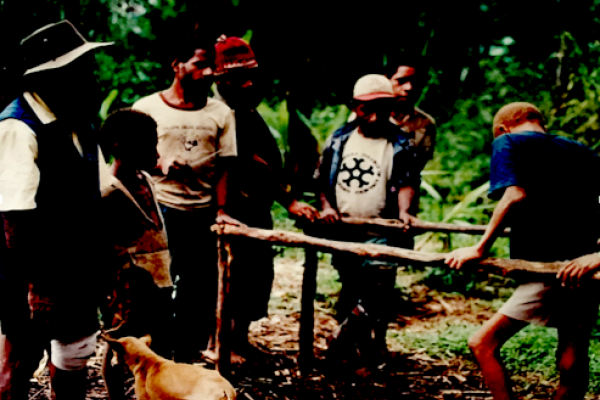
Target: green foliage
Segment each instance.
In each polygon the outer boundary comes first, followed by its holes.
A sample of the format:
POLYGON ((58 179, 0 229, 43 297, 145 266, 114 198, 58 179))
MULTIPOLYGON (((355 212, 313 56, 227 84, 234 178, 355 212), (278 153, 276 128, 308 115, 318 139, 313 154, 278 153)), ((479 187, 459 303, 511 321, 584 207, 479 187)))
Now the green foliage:
MULTIPOLYGON (((337 106, 327 106, 322 109, 314 109, 311 115, 307 116, 298 111, 296 111, 304 124, 309 127, 313 135, 318 141, 322 147, 328 137, 332 135, 334 131, 344 124, 347 120, 350 112, 344 104, 337 106)), ((280 148, 283 152, 289 151, 287 144, 289 117, 287 106, 287 102, 285 100, 274 104, 264 101, 256 108, 269 126, 274 136, 277 140, 280 148)))
POLYGON ((337 302, 338 294, 340 291, 342 285, 339 281, 339 275, 336 269, 331 266, 331 255, 322 255, 323 260, 319 265, 319 269, 317 279, 317 288, 316 301, 324 303, 327 309, 332 310, 337 302))
POLYGON ((422 281, 428 287, 435 290, 450 292, 455 292, 471 296, 489 300, 500 298, 507 299, 512 293, 512 289, 516 286, 515 282, 505 277, 495 275, 479 274, 463 272, 459 272, 445 268, 429 267, 426 270, 427 274, 422 281))
MULTIPOLYGON (((501 352, 502 357, 507 361, 507 369, 513 373, 536 372, 542 373, 546 377, 550 377, 556 373, 554 352, 557 344, 557 337, 556 330, 535 326, 528 326, 513 337, 502 347, 501 352)), ((595 369, 600 368, 600 364, 596 364, 595 369)))
POLYGON ((241 38, 243 39, 248 43, 250 43, 253 35, 253 31, 252 30, 248 30, 244 36, 241 38))
POLYGON ((117 98, 118 94, 118 90, 114 89, 108 94, 108 95, 102 103, 99 114, 102 120, 106 120, 108 116, 108 111, 110 108, 115 99, 117 98))
POLYGON ((550 113, 549 126, 562 135, 574 138, 593 148, 597 148, 600 143, 597 133, 600 129, 597 112, 600 108, 600 42, 596 40, 587 44, 587 49, 583 50, 580 45, 569 32, 564 32, 561 36, 561 49, 555 56, 560 60, 557 82, 558 86, 557 90, 561 91, 557 103, 550 113))
POLYGON ((322 146, 325 142, 327 138, 331 136, 334 132, 346 122, 350 114, 349 108, 344 105, 338 105, 336 106, 327 106, 322 109, 315 109, 308 119, 302 115, 302 117, 304 122, 311 130, 313 134, 322 146))
POLYGON ((287 108, 287 103, 285 100, 273 106, 269 106, 266 102, 262 102, 257 108, 257 109, 269 127, 273 135, 276 139, 279 147, 283 154, 289 150, 287 136, 288 132, 289 116, 287 108))

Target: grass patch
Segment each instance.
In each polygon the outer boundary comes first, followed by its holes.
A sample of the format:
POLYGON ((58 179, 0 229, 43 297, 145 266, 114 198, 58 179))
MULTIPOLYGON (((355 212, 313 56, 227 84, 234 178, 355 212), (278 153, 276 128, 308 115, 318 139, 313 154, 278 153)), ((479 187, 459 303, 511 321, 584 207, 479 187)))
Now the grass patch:
MULTIPOLYGON (((421 296, 425 302, 440 297, 448 301, 454 298, 468 299, 462 313, 479 314, 478 309, 496 311, 510 295, 516 285, 511 279, 502 276, 456 272, 441 268, 428 267, 420 268, 405 267, 399 270, 397 284, 406 298, 412 301, 421 296)), ((555 389, 558 380, 555 362, 555 353, 557 342, 556 329, 529 326, 510 339, 500 351, 521 398, 533 398, 545 390, 547 394, 555 389)), ((465 322, 458 314, 433 320, 429 323, 419 325, 419 331, 409 326, 398 330, 390 329, 388 333, 388 344, 391 350, 409 354, 419 353, 452 365, 460 363, 477 370, 474 359, 467 345, 468 338, 480 328, 480 324, 465 322)), ((341 286, 337 270, 331 264, 331 254, 319 252, 319 268, 317 280, 317 300, 325 311, 333 313, 341 286)), ((600 395, 600 331, 595 329, 590 344, 590 381, 588 397, 600 395)), ((300 290, 297 283, 292 293, 282 290, 271 295, 277 309, 286 313, 298 311, 300 303, 296 293, 300 290)), ((296 274, 302 274, 301 264, 305 258, 302 248, 278 247, 279 257, 298 266, 293 268, 296 274)), ((299 232, 294 221, 287 218, 287 211, 277 204, 273 210, 275 228, 299 232)), ((496 255, 505 256, 503 242, 496 251, 496 255)))
MULTIPOLYGON (((555 353, 557 342, 557 333, 555 329, 533 326, 529 326, 518 333, 505 344, 501 350, 501 354, 507 368, 516 384, 518 390, 528 392, 540 384, 547 386, 555 386, 558 382, 555 353)), ((435 359, 443 361, 450 361, 460 358, 465 362, 474 364, 475 361, 467 345, 468 338, 481 327, 471 324, 453 324, 448 321, 440 324, 437 330, 421 332, 413 332, 408 329, 388 331, 388 344, 393 351, 398 351, 409 354, 423 353, 435 359)), ((590 343, 589 355, 590 359, 590 384, 588 390, 589 395, 600 395, 600 340, 593 338, 590 343)))
POLYGON ((452 359, 461 356, 466 356, 470 353, 467 344, 468 339, 480 326, 465 324, 454 324, 452 325, 441 325, 438 331, 418 332, 413 332, 408 329, 396 330, 388 330, 387 339, 392 351, 398 351, 404 353, 424 353, 434 358, 442 360, 452 359))
POLYGON ((331 264, 331 255, 324 253, 318 253, 320 261, 319 262, 319 268, 317 278, 317 289, 316 300, 319 302, 324 303, 324 307, 333 313, 333 310, 340 295, 338 295, 342 285, 339 281, 339 276, 338 272, 331 264))

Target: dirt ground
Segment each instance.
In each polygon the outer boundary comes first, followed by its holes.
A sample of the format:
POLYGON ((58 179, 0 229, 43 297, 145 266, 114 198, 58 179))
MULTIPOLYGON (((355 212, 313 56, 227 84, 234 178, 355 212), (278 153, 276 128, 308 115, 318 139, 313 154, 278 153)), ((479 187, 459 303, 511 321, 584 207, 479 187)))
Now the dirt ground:
MULTIPOLYGON (((300 371, 297 364, 302 271, 301 262, 292 259, 280 259, 276 267, 276 278, 272 293, 269 317, 256 322, 251 326, 250 341, 265 353, 242 365, 234 368, 231 379, 240 400, 279 399, 395 399, 401 397, 411 399, 490 399, 491 395, 483 383, 480 373, 472 360, 458 358, 437 361, 418 349, 408 353, 405 349, 395 349, 393 343, 387 343, 392 352, 384 365, 367 371, 356 372, 357 365, 337 364, 325 357, 328 343, 337 323, 331 313, 330 304, 317 301, 315 305, 315 346, 317 357, 313 366, 307 371, 300 371)), ((474 323, 482 322, 491 316, 494 311, 484 308, 472 309, 473 304, 460 298, 443 298, 438 294, 430 292, 426 287, 413 287, 415 295, 403 303, 397 319, 389 329, 410 329, 417 332, 430 330, 443 318, 452 318, 474 323)), ((100 375, 100 356, 105 344, 99 343, 96 357, 88 362, 89 384, 88 399, 103 399, 107 397, 103 382, 100 375)), ((49 395, 49 378, 46 372, 33 379, 29 400, 47 399, 49 395)), ((549 398, 553 392, 553 384, 539 387, 532 395, 536 398, 549 398)), ((132 377, 125 384, 128 398, 133 399, 132 377)), ((331 274, 331 268, 321 265, 320 274, 331 274)))

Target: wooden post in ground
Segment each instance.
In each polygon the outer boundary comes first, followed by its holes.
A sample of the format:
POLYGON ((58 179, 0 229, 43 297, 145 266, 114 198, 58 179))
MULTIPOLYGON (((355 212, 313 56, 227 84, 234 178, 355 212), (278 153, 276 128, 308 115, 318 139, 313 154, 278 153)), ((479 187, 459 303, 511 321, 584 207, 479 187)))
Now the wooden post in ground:
POLYGON ((228 308, 227 299, 229 291, 230 277, 230 264, 231 260, 230 253, 230 244, 227 236, 222 234, 221 230, 218 229, 218 290, 216 317, 215 348, 217 354, 216 369, 225 377, 229 377, 231 370, 231 342, 230 338, 231 328, 231 318, 228 308))
POLYGON ((315 324, 314 315, 314 300, 316 295, 318 262, 317 251, 315 248, 305 248, 305 257, 303 279, 301 301, 300 332, 299 333, 299 346, 300 350, 299 357, 299 364, 300 368, 305 374, 309 372, 313 366, 314 356, 314 328, 315 324))

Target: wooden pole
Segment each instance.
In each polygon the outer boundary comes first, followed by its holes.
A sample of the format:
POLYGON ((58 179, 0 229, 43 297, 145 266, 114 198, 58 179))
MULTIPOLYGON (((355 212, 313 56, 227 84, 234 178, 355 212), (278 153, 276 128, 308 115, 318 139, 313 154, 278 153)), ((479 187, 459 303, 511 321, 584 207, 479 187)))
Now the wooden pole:
MULTIPOLYGON (((423 221, 419 221, 412 224, 409 229, 411 231, 416 231, 420 233, 424 231, 442 232, 449 233, 459 233, 479 235, 483 234, 488 226, 484 225, 459 225, 447 223, 438 223, 423 221)), ((375 218, 361 218, 343 217, 342 222, 346 224, 363 226, 378 230, 387 230, 392 229, 397 231, 399 229, 403 230, 405 226, 400 220, 375 218)), ((510 228, 506 228, 499 236, 508 236, 510 232, 510 228)))
MULTIPOLYGON (((298 233, 284 231, 259 229, 226 225, 223 231, 225 235, 239 236, 268 241, 274 244, 295 247, 312 247, 326 251, 344 251, 366 257, 384 259, 397 259, 408 260, 414 263, 419 263, 431 265, 445 266, 444 262, 445 254, 441 253, 430 253, 374 244, 343 242, 317 238, 298 233)), ((567 262, 556 262, 546 263, 512 259, 501 259, 489 258, 472 263, 481 267, 485 267, 486 271, 494 270, 504 274, 515 270, 551 274, 556 274, 567 262)), ((600 280, 600 271, 591 278, 600 280)))
POLYGON ((230 343, 231 319, 228 310, 227 297, 229 290, 230 269, 231 257, 230 244, 226 236, 221 234, 221 230, 219 226, 216 230, 219 232, 217 245, 218 249, 218 292, 216 316, 215 349, 217 354, 216 369, 225 377, 230 376, 230 370, 231 350, 230 343))
POLYGON ((314 358, 314 300, 316 295, 318 263, 317 250, 314 248, 305 248, 305 257, 302 288, 301 307, 299 342, 300 349, 299 358, 299 365, 302 371, 305 375, 312 369, 314 358))

